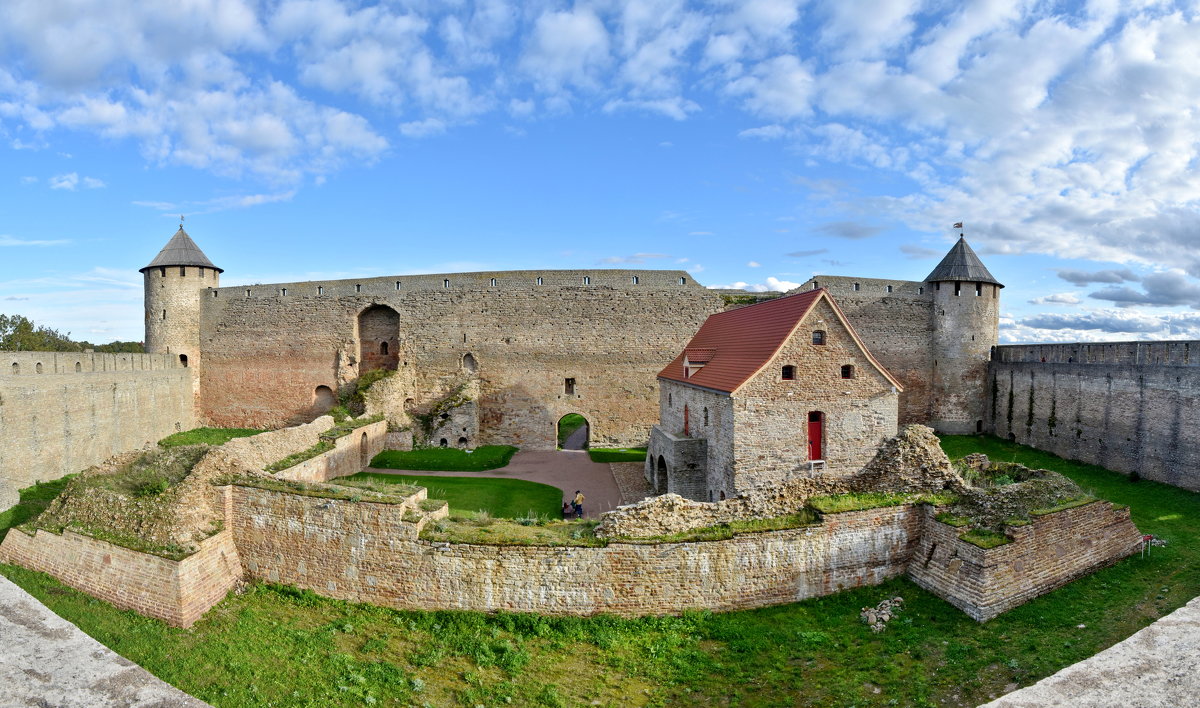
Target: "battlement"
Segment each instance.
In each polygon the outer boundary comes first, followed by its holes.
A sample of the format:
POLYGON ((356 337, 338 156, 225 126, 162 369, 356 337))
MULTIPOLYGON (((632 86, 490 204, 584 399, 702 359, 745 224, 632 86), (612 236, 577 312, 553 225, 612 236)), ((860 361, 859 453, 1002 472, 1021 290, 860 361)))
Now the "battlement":
POLYGON ((1171 366, 1200 367, 1200 341, 1146 341, 1089 343, 1067 343, 996 346, 992 361, 1002 363, 1034 363, 1118 365, 1127 366, 1171 366))
POLYGON ((397 292, 446 291, 479 291, 513 289, 528 290, 559 287, 632 290, 640 288, 672 288, 693 291, 706 289, 684 270, 622 270, 598 269, 594 270, 533 270, 403 275, 350 279, 249 285, 215 288, 206 290, 206 297, 251 297, 393 295, 397 292))
POLYGON ((838 300, 859 297, 877 298, 886 297, 922 299, 931 299, 931 289, 926 283, 914 281, 822 275, 815 275, 793 292, 825 288, 838 300))
POLYGON ((0 352, 0 376, 19 376, 43 374, 83 374, 124 371, 161 370, 183 368, 177 356, 166 354, 70 352, 41 352, 20 351, 16 352, 0 352))

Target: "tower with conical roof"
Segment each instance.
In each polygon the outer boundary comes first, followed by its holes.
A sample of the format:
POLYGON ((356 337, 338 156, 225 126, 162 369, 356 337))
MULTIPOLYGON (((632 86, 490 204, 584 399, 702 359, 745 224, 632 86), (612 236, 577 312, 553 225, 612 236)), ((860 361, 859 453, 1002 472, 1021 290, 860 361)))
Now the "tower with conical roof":
POLYGON ((184 366, 195 366, 198 362, 200 335, 201 300, 202 294, 219 286, 219 276, 222 271, 209 260, 181 226, 153 260, 139 271, 144 275, 145 309, 145 346, 148 353, 175 353, 184 366))
POLYGON ((932 291, 933 311, 932 365, 930 395, 930 425, 940 432, 952 434, 969 434, 983 431, 985 427, 988 364, 993 347, 998 343, 999 292, 1004 286, 993 277, 960 233, 959 240, 925 280, 927 288, 932 291))

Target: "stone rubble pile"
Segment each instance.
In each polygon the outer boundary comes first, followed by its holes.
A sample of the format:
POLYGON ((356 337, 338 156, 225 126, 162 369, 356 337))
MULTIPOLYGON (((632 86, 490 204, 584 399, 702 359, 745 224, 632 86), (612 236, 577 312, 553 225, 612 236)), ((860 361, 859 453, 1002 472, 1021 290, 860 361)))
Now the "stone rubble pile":
POLYGON ((863 607, 859 618, 871 628, 873 632, 881 632, 886 628, 886 624, 897 616, 903 608, 903 597, 898 596, 883 600, 874 607, 863 607))

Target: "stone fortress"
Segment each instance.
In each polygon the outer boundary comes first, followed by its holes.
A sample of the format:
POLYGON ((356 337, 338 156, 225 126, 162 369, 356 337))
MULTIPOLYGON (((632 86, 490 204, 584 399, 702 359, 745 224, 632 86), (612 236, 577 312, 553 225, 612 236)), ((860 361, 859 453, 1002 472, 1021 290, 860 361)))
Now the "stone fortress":
POLYGON ((923 282, 816 276, 792 293, 762 296, 706 289, 684 272, 639 270, 531 271, 403 276, 220 288, 218 269, 181 228, 144 269, 147 355, 5 354, 0 376, 0 509, 15 501, 15 490, 39 480, 54 479, 198 424, 274 429, 218 448, 195 469, 223 470, 212 497, 197 502, 217 532, 181 561, 151 556, 72 532, 9 533, 0 557, 42 570, 122 606, 188 626, 242 577, 287 582, 331 596, 399 607, 626 614, 745 608, 801 599, 906 574, 981 621, 1128 554, 1140 539, 1125 510, 1100 501, 1063 509, 1005 529, 1010 543, 989 549, 970 545, 930 502, 828 513, 814 523, 715 541, 652 541, 657 537, 708 526, 790 515, 808 495, 876 490, 934 494, 948 487, 971 495, 924 427, 948 433, 991 432, 1088 457, 1098 436, 1126 452, 1115 467, 1195 489, 1198 481, 1173 463, 1198 454, 1186 414, 1197 394, 1188 345, 1076 345, 1075 355, 1060 347, 997 347, 1000 285, 962 237, 923 282), (419 494, 400 500, 337 496, 319 505, 282 483, 321 484, 359 470, 380 448, 410 444, 472 447, 495 443, 553 450, 558 420, 571 412, 585 416, 594 446, 651 446, 645 473, 660 496, 608 514, 597 530, 601 546, 497 546, 429 541, 421 533, 447 512, 419 494), (333 421, 324 415, 366 372, 394 370, 370 389, 365 406, 382 419, 337 440, 335 448, 264 482, 267 463, 314 444, 333 421), (773 321, 778 333, 737 381, 705 386, 735 342, 773 321), (571 581, 579 567, 600 581, 586 589, 571 581), (735 435, 727 440, 711 431, 723 420, 735 435), (1166 428, 1150 422, 1165 413, 1178 422, 1166 428))

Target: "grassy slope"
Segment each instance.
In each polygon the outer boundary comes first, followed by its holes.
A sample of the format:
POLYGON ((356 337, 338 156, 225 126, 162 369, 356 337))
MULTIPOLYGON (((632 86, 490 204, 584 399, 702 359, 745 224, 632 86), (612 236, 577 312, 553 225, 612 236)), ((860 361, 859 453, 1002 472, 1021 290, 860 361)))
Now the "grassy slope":
POLYGON ((364 705, 369 695, 380 705, 509 705, 562 706, 610 705, 797 706, 977 705, 1011 684, 1025 685, 1109 646, 1200 593, 1200 495, 1147 482, 1131 483, 1121 476, 991 439, 947 439, 951 452, 981 449, 996 458, 1059 469, 1105 498, 1130 504, 1139 527, 1171 541, 1146 559, 1130 558, 981 625, 903 579, 786 606, 726 614, 692 613, 680 618, 550 618, 527 615, 439 612, 401 612, 322 599, 280 587, 257 585, 244 595, 230 595, 190 631, 176 630, 71 591, 43 575, 3 565, 0 571, 101 641, 183 689, 219 706, 364 705), (906 598, 905 611, 882 634, 873 634, 857 620, 859 608, 895 594, 906 598))
POLYGON ((359 474, 337 480, 367 480, 373 482, 397 483, 421 486, 427 488, 429 498, 447 500, 453 513, 459 511, 472 512, 485 510, 494 517, 519 518, 530 514, 554 519, 561 518, 562 490, 549 485, 522 480, 475 477, 416 476, 367 473, 359 474))
POLYGON ((235 438, 252 436, 265 431, 254 429, 226 428, 197 428, 192 430, 173 434, 159 441, 159 445, 163 447, 171 447, 198 444, 221 445, 235 438))
POLYGON ((427 448, 408 451, 386 450, 378 454, 371 462, 371 467, 406 470, 447 471, 484 471, 504 467, 509 463, 517 448, 512 446, 492 446, 480 446, 469 453, 463 450, 454 448, 427 448))

